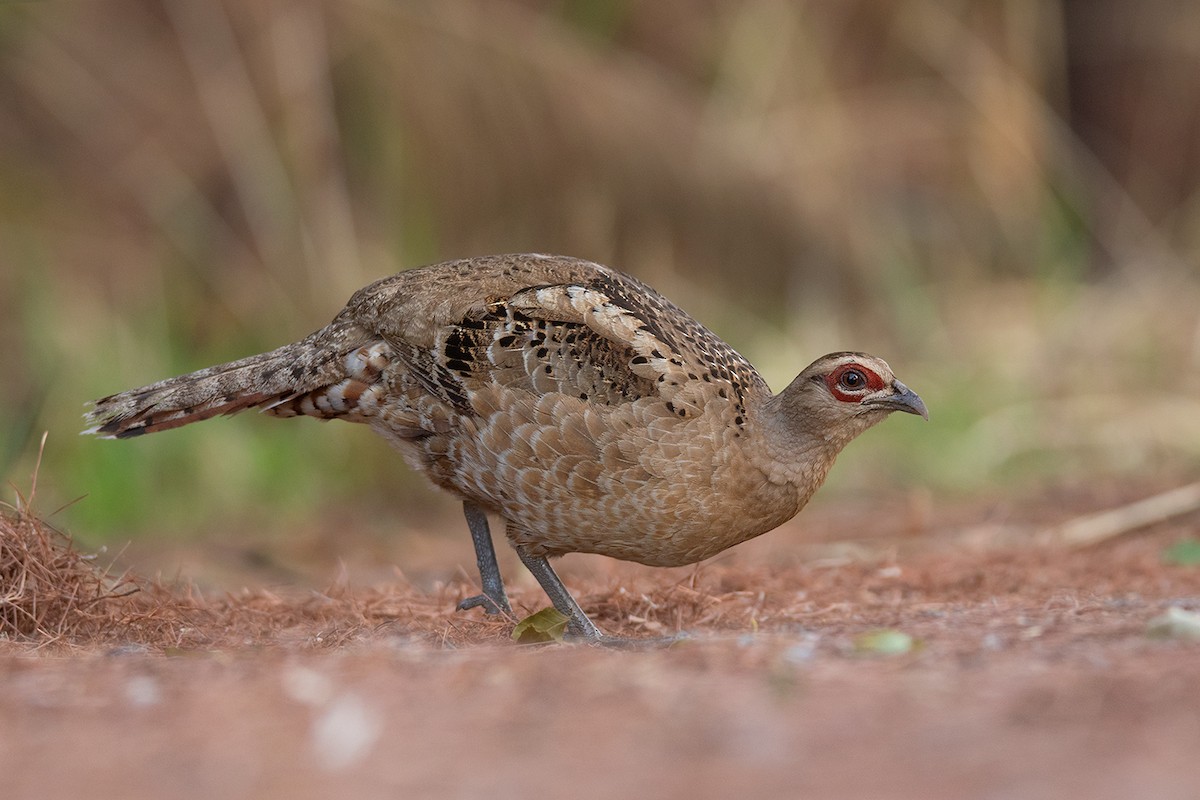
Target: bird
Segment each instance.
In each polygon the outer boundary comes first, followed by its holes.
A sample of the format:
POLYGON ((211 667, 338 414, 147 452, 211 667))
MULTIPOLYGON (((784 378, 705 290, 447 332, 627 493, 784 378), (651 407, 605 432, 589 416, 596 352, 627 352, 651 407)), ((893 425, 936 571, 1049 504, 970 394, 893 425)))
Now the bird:
POLYGON ((467 258, 406 270, 359 289, 329 324, 291 345, 95 400, 86 414, 88 433, 123 440, 253 408, 276 417, 303 416, 367 424, 392 444, 412 468, 460 500, 475 550, 481 590, 457 606, 515 618, 501 577, 487 515, 503 519, 507 540, 567 622, 571 639, 601 640, 604 636, 555 573, 548 559, 579 551, 663 568, 696 563, 777 527, 797 515, 824 481, 837 455, 853 439, 897 410, 929 419, 925 403, 879 358, 860 352, 833 352, 815 360, 778 394, 739 352, 655 290, 628 274, 581 259, 543 254, 510 254, 467 258))

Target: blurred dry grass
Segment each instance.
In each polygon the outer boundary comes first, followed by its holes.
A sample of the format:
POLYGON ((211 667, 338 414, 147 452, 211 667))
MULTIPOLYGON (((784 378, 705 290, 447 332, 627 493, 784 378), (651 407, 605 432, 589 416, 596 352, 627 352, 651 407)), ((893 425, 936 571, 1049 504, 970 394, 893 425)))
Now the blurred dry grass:
POLYGON ((18 639, 44 645, 79 639, 98 640, 100 632, 110 632, 118 626, 109 601, 122 599, 139 590, 136 584, 107 574, 93 563, 93 559, 78 552, 67 537, 37 517, 23 497, 14 506, 0 503, 0 640, 18 639))
POLYGON ((777 387, 820 352, 855 347, 880 353, 930 402, 932 425, 886 425, 848 453, 829 495, 900 484, 967 492, 999 483, 1071 482, 1099 474, 1178 474, 1200 464, 1200 298, 1195 265, 1200 244, 1195 68, 1200 57, 1200 11, 1186 5, 1059 2, 782 2, 380 2, 142 2, 15 4, 0 7, 0 334, 1 472, 28 475, 38 431, 51 431, 42 479, 49 506, 88 493, 63 519, 91 536, 210 527, 284 529, 324 508, 348 508, 345 525, 364 524, 431 501, 390 452, 362 430, 238 418, 122 445, 75 439, 83 400, 292 340, 327 321, 356 287, 404 267, 488 251, 555 251, 591 258, 636 273, 679 301, 745 352, 777 387))

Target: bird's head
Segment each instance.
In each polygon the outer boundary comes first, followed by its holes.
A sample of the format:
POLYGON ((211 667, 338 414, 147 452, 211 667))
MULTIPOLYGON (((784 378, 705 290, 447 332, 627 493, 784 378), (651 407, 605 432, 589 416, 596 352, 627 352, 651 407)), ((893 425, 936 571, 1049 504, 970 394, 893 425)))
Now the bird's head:
POLYGON ((928 420, 928 414, 925 404, 918 395, 897 379, 888 364, 882 360, 864 353, 842 352, 823 356, 804 370, 800 376, 816 389, 814 400, 836 415, 853 417, 870 416, 880 419, 894 410, 919 415, 928 420))
POLYGON ((927 407, 918 395, 898 380, 886 362, 869 354, 853 352, 838 352, 823 356, 805 368, 787 388, 774 398, 776 411, 787 428, 810 437, 818 437, 839 447, 895 411, 917 414, 928 420, 927 407))

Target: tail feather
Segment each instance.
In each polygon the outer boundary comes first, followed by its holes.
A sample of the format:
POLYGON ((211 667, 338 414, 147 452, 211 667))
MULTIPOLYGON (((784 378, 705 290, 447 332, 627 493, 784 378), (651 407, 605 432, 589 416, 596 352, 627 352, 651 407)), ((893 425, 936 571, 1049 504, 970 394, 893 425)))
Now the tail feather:
POLYGON ((262 354, 216 366, 96 400, 84 417, 91 427, 83 432, 109 438, 126 438, 174 428, 220 415, 230 415, 249 408, 274 406, 338 381, 344 377, 341 348, 313 347, 315 334, 302 341, 262 354))

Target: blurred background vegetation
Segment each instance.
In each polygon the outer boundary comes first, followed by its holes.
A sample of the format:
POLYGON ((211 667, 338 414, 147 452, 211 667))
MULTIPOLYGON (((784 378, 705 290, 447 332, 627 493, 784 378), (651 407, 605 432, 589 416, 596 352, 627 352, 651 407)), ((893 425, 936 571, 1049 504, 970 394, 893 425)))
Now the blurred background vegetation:
POLYGON ((928 401, 933 421, 893 420, 850 448, 821 501, 832 502, 889 487, 925 487, 936 498, 1108 478, 1164 481, 1200 467, 1200 4, 1103 0, 816 1, 564 0, 110 2, 4 3, 0 13, 0 477, 27 491, 42 431, 49 431, 37 492, 44 513, 85 494, 53 519, 89 543, 142 536, 372 527, 382 533, 455 504, 430 492, 364 427, 244 416, 123 443, 77 437, 85 400, 287 343, 325 324, 358 286, 401 269, 460 256, 511 251, 560 252, 616 266, 649 281, 741 349, 778 389, 813 358, 832 349, 864 349, 881 355, 928 401))

